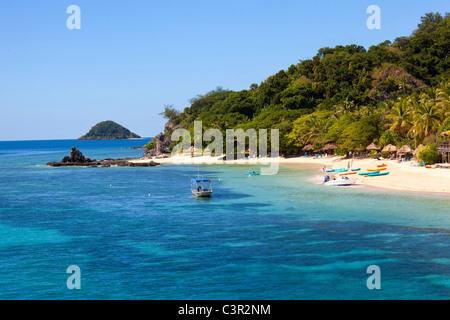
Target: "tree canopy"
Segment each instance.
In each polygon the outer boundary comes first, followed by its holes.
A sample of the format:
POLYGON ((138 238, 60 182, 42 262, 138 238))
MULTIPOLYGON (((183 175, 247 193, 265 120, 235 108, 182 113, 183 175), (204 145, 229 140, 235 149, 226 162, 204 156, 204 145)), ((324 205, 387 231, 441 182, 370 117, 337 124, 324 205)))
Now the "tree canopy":
POLYGON ((190 106, 178 113, 172 106, 167 106, 163 114, 166 118, 191 130, 195 120, 202 120, 205 128, 215 128, 223 131, 235 128, 280 129, 280 146, 283 152, 298 153, 304 145, 311 144, 317 149, 328 143, 336 143, 343 151, 358 150, 373 142, 381 144, 408 144, 415 135, 420 142, 431 143, 436 140, 436 133, 449 123, 450 109, 449 99, 450 89, 450 14, 428 13, 422 17, 417 29, 409 36, 399 37, 392 43, 388 41, 366 48, 355 44, 321 48, 313 58, 300 61, 269 77, 259 84, 250 84, 249 89, 236 92, 219 87, 203 95, 198 95, 190 100, 190 106))

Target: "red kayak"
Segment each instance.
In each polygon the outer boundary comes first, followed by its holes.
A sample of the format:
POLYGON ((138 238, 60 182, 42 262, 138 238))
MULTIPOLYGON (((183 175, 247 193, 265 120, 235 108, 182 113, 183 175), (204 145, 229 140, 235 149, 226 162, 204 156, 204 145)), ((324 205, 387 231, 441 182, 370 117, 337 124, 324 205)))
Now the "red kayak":
POLYGON ((352 172, 348 173, 341 173, 340 176, 350 175, 357 174, 357 172, 352 172))

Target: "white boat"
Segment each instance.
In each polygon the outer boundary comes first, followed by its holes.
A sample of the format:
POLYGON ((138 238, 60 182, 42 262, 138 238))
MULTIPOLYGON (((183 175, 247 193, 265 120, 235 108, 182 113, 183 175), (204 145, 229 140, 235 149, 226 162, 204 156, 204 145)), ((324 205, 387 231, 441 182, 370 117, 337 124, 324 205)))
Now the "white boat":
POLYGON ((195 178, 191 179, 191 191, 194 196, 199 197, 210 197, 213 193, 211 180, 206 178, 200 177, 195 178))
POLYGON ((355 184, 356 180, 357 179, 351 179, 346 176, 341 177, 337 179, 332 179, 328 176, 325 176, 324 180, 323 185, 332 186, 346 186, 355 184))

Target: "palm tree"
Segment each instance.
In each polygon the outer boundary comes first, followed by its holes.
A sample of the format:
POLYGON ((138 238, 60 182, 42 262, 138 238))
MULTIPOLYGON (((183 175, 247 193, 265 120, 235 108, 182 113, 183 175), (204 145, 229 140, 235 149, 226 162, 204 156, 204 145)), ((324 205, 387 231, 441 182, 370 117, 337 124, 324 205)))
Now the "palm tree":
POLYGON ((404 75, 400 78, 400 81, 399 88, 402 89, 404 94, 406 94, 406 90, 408 87, 409 82, 408 78, 404 75))
POLYGON ((441 114, 437 104, 435 100, 425 95, 421 97, 420 103, 414 110, 414 126, 419 137, 426 137, 433 133, 436 133, 441 121, 441 114))
POLYGON ((387 115, 389 122, 387 125, 391 131, 397 131, 400 136, 406 137, 407 134, 412 125, 411 120, 411 114, 410 109, 408 105, 408 101, 404 99, 399 99, 394 105, 391 110, 390 114, 387 115))
POLYGON ((353 112, 355 108, 355 104, 354 101, 348 101, 348 99, 345 99, 342 103, 333 107, 334 109, 334 114, 331 116, 335 119, 337 119, 341 117, 342 115, 353 112))
POLYGON ((437 95, 436 93, 437 100, 437 104, 440 110, 442 118, 442 121, 445 121, 446 118, 450 117, 450 83, 445 84, 443 82, 438 90, 437 88, 437 95))

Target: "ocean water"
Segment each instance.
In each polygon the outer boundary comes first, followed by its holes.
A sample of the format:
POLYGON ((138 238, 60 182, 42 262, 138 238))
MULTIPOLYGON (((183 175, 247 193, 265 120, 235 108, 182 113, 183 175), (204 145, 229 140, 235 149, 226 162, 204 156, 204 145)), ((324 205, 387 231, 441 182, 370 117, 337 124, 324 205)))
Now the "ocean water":
POLYGON ((58 161, 68 154, 71 146, 76 146, 88 157, 98 159, 107 158, 140 157, 144 151, 129 148, 143 145, 149 140, 107 141, 92 141, 57 140, 0 142, 0 299, 450 299, 450 201, 448 195, 430 195, 368 190, 360 187, 333 188, 315 184, 310 179, 317 174, 317 170, 282 167, 278 175, 248 177, 244 173, 260 169, 256 166, 220 165, 201 166, 177 165, 143 168, 118 167, 112 168, 50 168, 44 164, 49 161, 58 161), (211 199, 196 199, 190 193, 190 178, 196 176, 198 170, 213 181, 214 194, 211 199), (75 264, 81 269, 81 290, 68 290, 66 283, 68 276, 67 267, 75 264), (367 266, 378 265, 381 271, 381 290, 368 290, 366 283, 368 277, 367 266))

